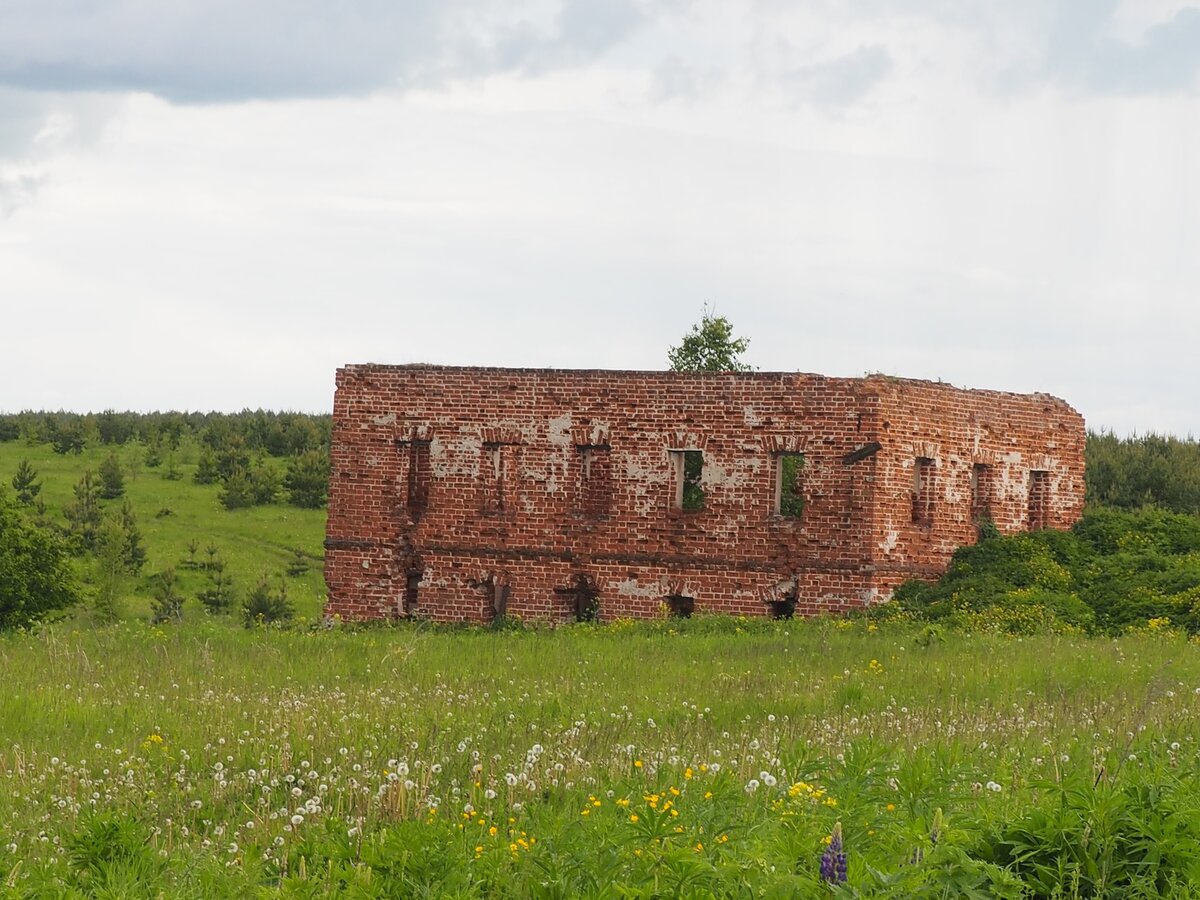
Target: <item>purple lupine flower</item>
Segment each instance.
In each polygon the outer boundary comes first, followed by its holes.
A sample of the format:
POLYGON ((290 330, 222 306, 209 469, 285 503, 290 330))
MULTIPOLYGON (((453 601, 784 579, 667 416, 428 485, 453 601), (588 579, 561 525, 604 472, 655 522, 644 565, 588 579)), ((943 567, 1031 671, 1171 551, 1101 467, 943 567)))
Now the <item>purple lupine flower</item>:
POLYGON ((939 806, 935 812, 932 825, 930 831, 930 839, 932 844, 935 845, 939 842, 943 831, 943 811, 939 806))
POLYGON ((830 884, 841 884, 847 882, 848 868, 847 855, 844 850, 841 822, 836 822, 831 832, 830 841, 822 855, 820 862, 820 876, 823 881, 830 884))

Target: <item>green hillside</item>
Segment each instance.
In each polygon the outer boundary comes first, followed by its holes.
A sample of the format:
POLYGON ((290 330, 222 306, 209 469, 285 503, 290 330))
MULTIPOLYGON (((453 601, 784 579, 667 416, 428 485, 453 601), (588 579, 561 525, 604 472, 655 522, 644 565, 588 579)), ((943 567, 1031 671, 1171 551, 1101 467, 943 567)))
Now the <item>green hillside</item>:
MULTIPOLYGON (((186 441, 155 469, 144 466, 144 448, 135 442, 114 449, 125 471, 125 495, 135 511, 148 559, 141 575, 128 583, 123 604, 126 615, 147 616, 153 575, 168 567, 174 567, 187 600, 184 615, 195 616, 207 614, 195 595, 208 581, 203 571, 190 565, 189 543, 196 542, 195 565, 205 562, 208 547, 216 548, 234 582, 239 598, 262 577, 284 577, 298 616, 319 617, 324 595, 323 570, 324 509, 303 509, 281 503, 226 511, 218 499, 220 485, 198 485, 193 480, 199 454, 195 444, 186 441), (295 576, 285 575, 300 550, 309 571, 295 576)), ((39 498, 45 503, 45 520, 59 526, 67 524, 63 512, 73 499, 73 488, 86 468, 96 472, 111 451, 108 447, 86 447, 81 454, 56 455, 49 444, 30 445, 19 441, 0 442, 0 483, 11 492, 11 479, 22 459, 29 459, 43 485, 39 498)), ((86 557, 79 560, 80 574, 87 579, 91 562, 86 557)), ((286 461, 267 457, 265 462, 282 472, 286 461)), ((105 508, 120 509, 122 499, 104 501, 105 508)))

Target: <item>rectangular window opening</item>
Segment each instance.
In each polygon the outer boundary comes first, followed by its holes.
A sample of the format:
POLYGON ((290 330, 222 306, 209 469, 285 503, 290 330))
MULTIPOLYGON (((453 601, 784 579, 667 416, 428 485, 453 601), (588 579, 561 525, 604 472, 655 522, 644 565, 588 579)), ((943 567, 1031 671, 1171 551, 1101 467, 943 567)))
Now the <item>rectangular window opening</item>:
POLYGON ((777 453, 774 513, 783 517, 798 519, 802 517, 805 504, 803 492, 803 471, 805 464, 805 456, 799 453, 777 453))
POLYGON ((925 457, 918 457, 915 461, 913 478, 912 501, 912 523, 930 526, 933 520, 935 484, 935 463, 933 459, 925 457))
POLYGON ((1030 472, 1028 507, 1028 519, 1030 531, 1042 530, 1048 527, 1050 502, 1050 475, 1048 471, 1035 470, 1030 472))
POLYGON ((483 495, 483 510, 485 514, 498 514, 505 510, 505 488, 506 462, 503 444, 488 443, 483 445, 480 472, 483 495))
POLYGON ((682 595, 671 595, 666 598, 666 605, 669 616, 675 618, 690 618, 693 614, 695 607, 695 602, 693 597, 682 595))
POLYGON ((610 448, 605 446, 580 446, 581 473, 580 490, 580 509, 584 516, 595 518, 607 516, 611 510, 612 488, 612 474, 610 458, 610 448))
POLYGON ((418 521, 428 508, 431 482, 430 453, 430 440, 412 440, 409 446, 409 461, 406 505, 408 513, 414 522, 418 521))
POLYGON ((406 582, 404 600, 406 614, 412 615, 418 604, 418 599, 420 582, 423 580, 423 573, 418 570, 408 570, 406 577, 406 582))
POLYGON ((510 594, 510 585, 492 578, 487 583, 486 588, 490 609, 493 620, 503 619, 506 615, 510 594))
POLYGON ((581 574, 573 577, 569 585, 564 587, 555 588, 554 592, 569 599, 571 603, 574 621, 579 622, 593 622, 599 619, 599 589, 593 580, 586 574, 581 574))
POLYGON ((674 493, 672 508, 679 511, 690 512, 699 511, 705 509, 705 494, 702 484, 704 457, 702 450, 694 449, 669 451, 673 469, 674 493))
POLYGON ((992 517, 992 466, 984 464, 974 464, 971 471, 971 510, 972 520, 977 523, 992 517))
POLYGON ((781 599, 768 602, 768 606, 771 618, 776 619, 790 619, 794 618, 797 602, 794 594, 791 594, 781 599))

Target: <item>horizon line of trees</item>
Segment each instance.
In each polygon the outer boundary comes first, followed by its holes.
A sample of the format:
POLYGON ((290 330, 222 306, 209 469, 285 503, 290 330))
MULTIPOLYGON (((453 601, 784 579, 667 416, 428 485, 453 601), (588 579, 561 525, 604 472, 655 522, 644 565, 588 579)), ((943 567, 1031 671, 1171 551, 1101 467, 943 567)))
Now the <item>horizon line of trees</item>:
POLYGON ((276 457, 291 456, 328 445, 332 426, 332 414, 244 409, 238 413, 165 411, 145 413, 110 409, 100 412, 79 413, 64 411, 26 410, 16 413, 0 413, 0 442, 20 440, 30 445, 49 444, 61 454, 80 453, 86 446, 121 446, 135 441, 160 454, 175 450, 189 437, 215 447, 225 442, 229 436, 238 435, 250 451, 261 451, 276 457))

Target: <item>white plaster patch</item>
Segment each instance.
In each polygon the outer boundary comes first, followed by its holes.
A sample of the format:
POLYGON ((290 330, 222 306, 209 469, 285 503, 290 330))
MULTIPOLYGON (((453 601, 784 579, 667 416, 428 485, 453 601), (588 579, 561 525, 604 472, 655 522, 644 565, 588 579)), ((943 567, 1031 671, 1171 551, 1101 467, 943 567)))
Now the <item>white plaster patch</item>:
POLYGON ((890 555, 897 547, 899 543, 899 531, 892 530, 887 533, 884 539, 879 546, 881 551, 886 555, 890 555))
POLYGON ((704 463, 701 475, 701 486, 706 490, 713 487, 730 486, 736 486, 740 480, 732 473, 706 457, 704 463))
POLYGON ((548 423, 548 441, 553 446, 565 448, 570 446, 572 442, 571 434, 572 422, 572 417, 569 412, 555 418, 550 419, 548 423))
POLYGON ((629 578, 612 585, 620 596, 651 598, 662 596, 662 586, 657 582, 643 584, 635 579, 629 578))

